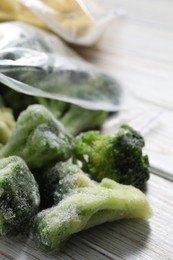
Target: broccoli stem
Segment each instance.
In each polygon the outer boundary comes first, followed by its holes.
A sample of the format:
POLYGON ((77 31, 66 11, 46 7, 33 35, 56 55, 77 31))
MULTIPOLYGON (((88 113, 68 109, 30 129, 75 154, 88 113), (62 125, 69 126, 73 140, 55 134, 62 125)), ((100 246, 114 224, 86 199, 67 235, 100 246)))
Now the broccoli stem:
POLYGON ((70 109, 67 111, 61 119, 61 121, 66 128, 71 134, 75 136, 81 132, 88 130, 100 128, 103 124, 109 112, 97 110, 95 111, 82 108, 75 105, 71 105, 70 109))

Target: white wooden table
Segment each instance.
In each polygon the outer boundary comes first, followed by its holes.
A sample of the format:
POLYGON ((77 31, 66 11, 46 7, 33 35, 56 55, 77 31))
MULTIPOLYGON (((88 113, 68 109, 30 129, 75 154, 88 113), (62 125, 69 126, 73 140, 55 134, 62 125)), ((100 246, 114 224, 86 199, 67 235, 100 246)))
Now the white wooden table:
POLYGON ((26 241, 22 238, 8 239, 1 240, 0 245, 0 259, 15 259, 20 260, 41 259, 64 259, 68 260, 72 259, 81 260, 88 259, 92 260, 113 259, 142 260, 158 260, 173 259, 173 252, 172 248, 173 240, 173 186, 172 182, 173 178, 173 82, 173 1, 169 0, 118 0, 114 0, 115 5, 125 9, 127 13, 126 17, 118 19, 109 27, 98 45, 89 49, 85 48, 78 48, 79 53, 85 58, 102 69, 103 71, 113 75, 120 81, 125 90, 129 92, 124 103, 129 108, 125 111, 122 111, 115 119, 105 126, 104 131, 111 132, 121 123, 128 123, 142 132, 145 137, 146 143, 146 147, 145 151, 149 154, 151 165, 151 170, 165 177, 165 178, 152 174, 148 184, 147 195, 153 208, 154 215, 148 222, 132 220, 123 220, 93 228, 72 237, 61 252, 55 256, 46 255, 37 248, 32 241, 26 241))

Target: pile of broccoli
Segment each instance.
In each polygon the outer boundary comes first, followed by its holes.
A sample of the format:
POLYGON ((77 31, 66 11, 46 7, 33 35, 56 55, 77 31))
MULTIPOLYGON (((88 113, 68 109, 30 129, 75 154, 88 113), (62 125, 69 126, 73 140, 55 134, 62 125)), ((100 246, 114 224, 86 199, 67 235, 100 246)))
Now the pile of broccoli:
MULTIPOLYGON (((38 98, 39 102, 34 102, 31 96, 24 110, 11 101, 11 108, 6 108, 9 93, 1 91, 4 101, 0 102, 0 150, 0 235, 11 235, 18 234, 30 229, 33 236, 45 250, 52 252, 58 251, 62 245, 72 234, 105 222, 125 218, 148 218, 151 214, 151 209, 145 195, 138 188, 143 189, 149 177, 149 166, 148 157, 143 154, 144 140, 140 134, 128 126, 122 126, 112 135, 102 135, 96 131, 90 131, 77 135, 76 129, 80 132, 84 129, 80 125, 80 119, 86 115, 85 129, 89 126, 95 128, 98 122, 103 121, 104 115, 99 111, 95 111, 92 115, 86 110, 58 101, 55 109, 55 101, 38 98), (88 112, 91 118, 87 121, 88 112), (72 122, 68 129, 65 126, 72 122), (16 119, 15 123, 12 110, 16 119), (98 120, 93 119, 97 115, 98 120), (70 134, 67 130, 71 129, 70 134)), ((23 106, 25 102, 19 104, 23 106)))
POLYGON ((30 105, 35 104, 39 104, 45 106, 64 126, 69 133, 73 135, 77 135, 81 132, 94 129, 100 129, 105 121, 109 114, 108 112, 100 110, 93 110, 85 109, 76 105, 70 104, 65 102, 39 97, 35 97, 19 93, 13 90, 2 85, 0 85, 0 94, 3 98, 6 105, 7 106, 13 109, 16 119, 22 111, 26 109, 30 105))

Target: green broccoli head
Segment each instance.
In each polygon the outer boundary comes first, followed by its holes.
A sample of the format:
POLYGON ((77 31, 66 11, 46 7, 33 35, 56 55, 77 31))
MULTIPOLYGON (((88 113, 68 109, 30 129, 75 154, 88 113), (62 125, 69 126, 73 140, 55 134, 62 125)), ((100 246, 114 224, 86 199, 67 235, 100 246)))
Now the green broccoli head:
POLYGON ((82 162, 82 168, 85 172, 89 172, 91 176, 94 180, 99 181, 106 177, 114 180, 120 183, 133 185, 134 186, 143 189, 147 180, 149 179, 149 164, 147 155, 142 155, 142 149, 144 146, 144 141, 141 135, 130 127, 123 125, 118 130, 114 135, 101 135, 97 132, 92 131, 79 135, 76 139, 74 147, 74 162, 78 160, 82 162))
POLYGON ((39 168, 53 164, 54 162, 67 160, 71 156, 72 144, 72 139, 71 135, 66 132, 63 126, 59 121, 55 119, 51 112, 41 105, 31 105, 24 111, 20 115, 13 130, 12 135, 8 142, 0 151, 0 157, 7 157, 11 155, 17 155, 24 159, 30 168, 39 168))
POLYGON ((27 166, 25 162, 20 158, 16 156, 11 156, 11 157, 0 159, 0 235, 9 235, 24 232, 29 226, 38 210, 40 199, 37 184, 33 176, 27 166))
POLYGON ((73 234, 85 229, 110 221, 114 221, 118 219, 129 218, 148 218, 151 214, 151 209, 145 195, 139 190, 132 186, 123 185, 119 184, 112 180, 108 179, 103 179, 101 183, 98 183, 92 180, 76 166, 72 165, 69 163, 64 163, 60 164, 57 164, 55 173, 59 176, 59 181, 55 191, 55 195, 61 198, 60 202, 55 206, 41 212, 36 216, 33 227, 33 232, 34 236, 39 242, 42 247, 47 250, 53 252, 59 250, 64 242, 73 234))

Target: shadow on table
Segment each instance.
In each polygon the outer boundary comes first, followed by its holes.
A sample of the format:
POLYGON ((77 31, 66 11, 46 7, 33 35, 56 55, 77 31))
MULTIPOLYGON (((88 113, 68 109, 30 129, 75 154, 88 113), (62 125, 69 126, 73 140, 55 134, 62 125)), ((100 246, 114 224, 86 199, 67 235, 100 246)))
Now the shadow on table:
MULTIPOLYGON (((83 249, 86 245, 89 249, 92 257, 92 250, 95 256, 96 252, 104 257, 103 259, 118 259, 122 257, 124 259, 140 259, 141 251, 145 250, 147 243, 149 239, 151 230, 148 221, 140 220, 124 220, 120 221, 117 221, 113 223, 108 223, 104 225, 96 227, 91 229, 75 235, 69 242, 68 246, 62 251, 67 254, 73 253, 74 249, 71 243, 77 244, 80 244, 81 249, 81 242, 83 245, 83 249)), ((83 259, 97 259, 95 258, 89 258, 85 255, 83 256, 87 257, 83 259)))

